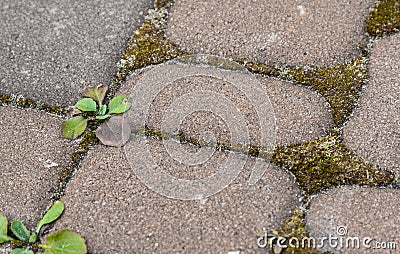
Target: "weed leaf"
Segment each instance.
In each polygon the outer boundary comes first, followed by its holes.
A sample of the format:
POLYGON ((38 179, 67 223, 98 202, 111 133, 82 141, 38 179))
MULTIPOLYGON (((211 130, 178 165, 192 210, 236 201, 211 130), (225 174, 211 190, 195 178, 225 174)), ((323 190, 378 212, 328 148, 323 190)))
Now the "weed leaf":
POLYGON ((100 115, 96 116, 96 119, 101 120, 103 120, 108 118, 112 115, 107 114, 105 115, 100 115))
POLYGON ((96 111, 97 109, 97 105, 95 101, 91 98, 83 98, 77 102, 75 106, 80 110, 83 111, 96 111))
POLYGON ((44 225, 52 222, 59 218, 62 213, 64 209, 64 203, 60 201, 56 201, 46 213, 43 217, 38 223, 36 229, 35 233, 39 234, 41 227, 44 225))
POLYGON ((129 124, 124 118, 124 117, 119 115, 117 116, 112 116, 108 121, 103 123, 96 131, 96 135, 99 139, 104 145, 113 146, 121 146, 125 144, 129 139, 131 131, 129 124))
POLYGON ((77 117, 72 118, 69 120, 63 122, 62 127, 62 132, 63 136, 67 138, 74 139, 81 135, 85 130, 87 125, 87 119, 81 116, 77 116, 77 117))
POLYGON ((117 96, 112 99, 109 104, 109 114, 117 114, 126 112, 131 106, 132 105, 128 102, 125 102, 125 98, 127 98, 123 95, 119 96, 117 96))
POLYGON ((38 234, 34 233, 30 236, 29 241, 29 243, 35 243, 37 239, 37 235, 38 234))
POLYGON ((10 254, 34 254, 34 252, 32 250, 20 248, 17 248, 13 250, 10 254))
POLYGON ((18 221, 13 221, 11 224, 11 230, 14 235, 19 239, 23 241, 28 241, 30 237, 30 233, 29 232, 23 224, 22 222, 18 221))
POLYGON ((14 239, 12 238, 7 235, 8 227, 8 221, 6 217, 2 215, 0 215, 0 243, 4 243, 9 241, 12 240, 14 239))
POLYGON ((66 253, 71 254, 83 254, 87 253, 87 249, 83 238, 79 234, 72 232, 68 230, 63 230, 53 234, 46 238, 46 244, 41 244, 38 246, 46 250, 42 254, 62 254, 66 253))
POLYGON ((87 87, 83 92, 83 96, 86 97, 92 98, 94 100, 100 105, 102 105, 102 102, 108 89, 108 86, 104 85, 99 85, 96 87, 87 87))

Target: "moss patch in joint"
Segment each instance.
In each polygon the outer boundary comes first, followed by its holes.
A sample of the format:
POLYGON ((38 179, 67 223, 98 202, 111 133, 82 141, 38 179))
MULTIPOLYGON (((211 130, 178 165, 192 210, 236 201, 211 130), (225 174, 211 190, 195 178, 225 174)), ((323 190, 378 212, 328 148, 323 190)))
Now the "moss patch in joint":
POLYGON ((396 0, 380 0, 374 4, 366 21, 365 28, 367 32, 370 36, 381 36, 385 34, 389 34, 395 31, 400 28, 400 1, 396 0))
MULTIPOLYGON (((284 221, 284 224, 281 229, 272 232, 277 237, 282 237, 287 240, 283 245, 288 245, 288 248, 282 249, 282 254, 323 254, 314 248, 308 248, 311 246, 306 246, 302 249, 302 240, 309 238, 309 234, 306 227, 304 220, 304 216, 305 216, 304 212, 299 209, 295 209, 291 216, 284 221), (299 246, 291 246, 287 243, 291 238, 296 238, 299 242, 299 246)), ((329 254, 331 252, 322 252, 325 254, 329 254)), ((275 253, 272 249, 270 253, 275 253)), ((307 243, 309 241, 304 241, 307 243)))
POLYGON ((186 54, 181 51, 166 38, 165 31, 165 25, 168 14, 168 8, 170 1, 156 1, 154 9, 150 9, 143 24, 134 32, 122 57, 118 64, 118 72, 115 77, 113 83, 109 88, 107 99, 112 98, 117 90, 120 88, 122 82, 124 82, 131 71, 145 67, 149 65, 162 63, 163 62, 186 54))
POLYGON ((272 162, 278 166, 286 168, 294 174, 299 185, 303 189, 307 195, 316 194, 322 190, 335 186, 353 184, 371 186, 380 186, 389 185, 395 181, 395 176, 391 171, 377 169, 365 163, 359 158, 350 153, 340 140, 340 135, 336 132, 319 139, 301 144, 296 144, 284 146, 278 146, 272 158, 272 162))
POLYGON ((95 130, 100 124, 99 122, 95 122, 92 126, 89 126, 89 130, 85 133, 76 149, 70 158, 69 164, 59 173, 59 177, 58 182, 59 182, 59 186, 58 190, 54 192, 52 199, 55 200, 59 200, 63 196, 65 188, 67 184, 73 175, 76 170, 78 169, 81 162, 88 153, 90 147, 95 145, 99 143, 99 141, 95 134, 95 130))
POLYGON ((326 99, 331 106, 332 110, 332 115, 334 122, 337 126, 341 126, 348 118, 351 114, 358 100, 362 87, 367 81, 367 58, 362 55, 349 62, 340 64, 334 66, 326 67, 285 68, 281 68, 270 65, 243 62, 244 66, 249 70, 254 73, 262 74, 293 82, 297 82, 304 85, 313 87, 326 99))
POLYGON ((20 95, 7 95, 0 93, 0 104, 9 105, 11 105, 22 108, 31 108, 33 109, 45 111, 52 114, 60 115, 64 115, 63 109, 59 106, 52 106, 42 103, 36 101, 25 97, 20 95))

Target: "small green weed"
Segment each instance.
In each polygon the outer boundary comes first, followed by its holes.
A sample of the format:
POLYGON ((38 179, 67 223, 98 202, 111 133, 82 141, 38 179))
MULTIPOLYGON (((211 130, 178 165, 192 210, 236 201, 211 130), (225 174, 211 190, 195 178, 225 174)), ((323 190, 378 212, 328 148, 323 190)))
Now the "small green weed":
POLYGON ((44 254, 59 254, 66 253, 77 254, 86 253, 87 249, 83 238, 78 234, 68 230, 63 230, 48 236, 44 244, 37 243, 37 238, 43 225, 48 224, 58 219, 64 211, 64 204, 60 201, 56 201, 37 224, 35 231, 31 234, 21 221, 12 221, 10 227, 12 235, 8 234, 8 221, 6 217, 0 214, 0 243, 10 242, 19 246, 10 253, 13 254, 34 254, 34 250, 42 249, 44 254))
POLYGON ((108 105, 102 104, 109 86, 104 85, 100 85, 96 87, 88 87, 84 90, 83 94, 84 98, 78 101, 75 106, 73 115, 78 115, 63 122, 62 127, 62 132, 63 136, 70 139, 74 139, 80 136, 86 129, 89 121, 104 120, 109 118, 113 115, 121 114, 127 111, 131 107, 130 103, 125 101, 126 97, 124 95, 116 96, 109 103, 108 105))

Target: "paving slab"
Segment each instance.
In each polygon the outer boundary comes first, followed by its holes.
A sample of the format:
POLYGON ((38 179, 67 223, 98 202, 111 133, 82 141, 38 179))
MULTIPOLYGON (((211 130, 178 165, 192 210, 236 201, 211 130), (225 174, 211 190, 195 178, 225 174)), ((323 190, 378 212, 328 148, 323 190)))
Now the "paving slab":
POLYGON ((40 217, 51 204, 51 199, 52 193, 58 186, 58 175, 61 169, 66 166, 75 147, 74 142, 69 141, 61 137, 60 127, 63 119, 59 117, 52 116, 44 112, 39 112, 31 110, 0 106, 0 155, 2 166, 0 173, 0 213, 6 216, 10 220, 21 220, 30 228, 35 226, 40 217))
MULTIPOLYGON (((89 253, 227 253, 231 251, 240 251, 240 253, 255 253, 263 250, 257 248, 256 233, 266 228, 279 228, 284 220, 296 206, 300 205, 299 198, 301 193, 290 175, 264 162, 258 162, 267 169, 264 175, 254 186, 247 183, 251 168, 246 166, 236 179, 225 189, 207 198, 195 200, 183 200, 168 198, 154 191, 140 179, 142 171, 149 162, 143 157, 141 163, 129 164, 126 156, 136 156, 126 152, 124 148, 112 148, 101 145, 95 148, 84 161, 81 168, 68 185, 65 195, 62 199, 66 207, 64 215, 56 222, 54 230, 69 228, 81 234, 86 239, 89 253)), ((227 153, 215 151, 216 158, 211 158, 204 163, 204 170, 198 170, 203 166, 178 163, 163 147, 162 141, 132 135, 132 142, 139 145, 138 147, 148 151, 154 156, 155 167, 177 177, 190 179, 186 172, 191 171, 191 177, 206 177, 206 169, 212 170, 226 160, 227 153)), ((247 160, 245 156, 232 154, 235 160, 247 160)), ((250 164, 256 162, 250 160, 250 164)), ((175 190, 183 192, 187 190, 175 190)))
POLYGON ((74 104, 80 97, 82 88, 88 85, 109 84, 117 70, 116 64, 119 60, 127 42, 135 28, 153 2, 149 0, 131 1, 119 0, 111 2, 103 0, 85 3, 76 0, 72 1, 55 0, 50 2, 44 1, 10 0, 3 0, 0 5, 0 92, 6 94, 12 93, 29 97, 49 104, 66 105, 74 104))
MULTIPOLYGON (((275 142, 280 145, 292 143, 300 143, 322 137, 329 133, 333 126, 330 106, 323 97, 310 88, 255 75, 245 72, 244 73, 232 71, 225 75, 234 75, 238 74, 242 76, 230 80, 221 74, 220 78, 213 74, 214 69, 210 66, 200 66, 176 64, 172 62, 164 65, 160 65, 154 68, 148 68, 131 76, 120 91, 121 94, 130 95, 135 94, 135 90, 141 90, 137 94, 143 98, 145 93, 141 88, 146 89, 151 87, 157 91, 149 107, 146 117, 146 125, 159 131, 164 129, 164 123, 170 119, 180 118, 176 123, 176 129, 172 129, 174 133, 182 133, 189 137, 197 139, 209 139, 208 134, 218 140, 232 140, 231 136, 237 122, 242 116, 244 124, 242 130, 247 128, 250 143, 254 145, 263 145, 261 138, 263 131, 264 119, 261 111, 271 111, 271 115, 266 115, 274 118, 275 142), (260 92, 257 96, 263 104, 261 105, 251 99, 255 92, 245 90, 254 81, 260 92), (162 89, 156 88, 154 84, 158 79, 165 85, 162 89), (165 73, 176 73, 183 76, 169 78, 165 73), (236 111, 238 114, 231 116, 227 114, 236 111), (209 97, 209 101, 205 101, 204 97, 209 97), (218 105, 213 109, 210 105, 218 105), (212 93, 206 95, 205 91, 212 93)), ((241 143, 249 143, 244 139, 241 143)), ((138 100, 133 99, 133 103, 138 100)))
POLYGON ((398 173, 400 172, 400 117, 400 43, 400 33, 380 40, 375 43, 370 56, 369 71, 370 80, 361 97, 358 108, 355 111, 354 115, 346 125, 344 129, 344 143, 359 156, 370 163, 385 168, 393 170, 398 173))
POLYGON ((331 189, 317 196, 311 201, 309 210, 306 217, 307 225, 312 237, 319 239, 326 237, 332 236, 332 245, 326 241, 322 249, 331 251, 334 253, 398 253, 400 241, 399 233, 400 231, 400 219, 398 215, 400 211, 400 190, 387 188, 373 188, 350 186, 331 189), (392 243, 395 243, 394 248, 392 243))
POLYGON ((183 0, 174 2, 170 15, 166 32, 171 41, 187 52, 209 54, 262 63, 297 66, 315 65, 319 66, 337 64, 350 59, 360 54, 359 44, 365 42, 363 24, 369 12, 369 8, 376 0, 359 0, 353 1, 339 0, 311 1, 295 0, 285 1, 249 0, 208 1, 204 0, 200 1, 183 0))

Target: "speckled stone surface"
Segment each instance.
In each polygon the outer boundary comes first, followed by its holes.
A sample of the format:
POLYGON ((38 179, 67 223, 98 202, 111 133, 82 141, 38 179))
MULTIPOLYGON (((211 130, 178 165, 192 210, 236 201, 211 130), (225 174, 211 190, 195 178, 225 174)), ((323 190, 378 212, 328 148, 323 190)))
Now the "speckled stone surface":
MULTIPOLYGON (((309 88, 264 77, 258 77, 248 74, 249 78, 257 80, 263 94, 261 96, 268 106, 259 110, 271 110, 275 120, 275 140, 277 144, 299 143, 319 138, 329 133, 333 124, 329 105, 321 95, 309 88)), ((245 119, 249 134, 249 139, 252 144, 260 144, 260 129, 263 123, 257 107, 249 98, 249 94, 242 90, 238 84, 243 81, 232 82, 218 78, 204 75, 188 75, 184 78, 178 78, 172 82, 165 80, 168 84, 165 88, 158 92, 151 104, 147 113, 146 124, 154 129, 161 130, 164 119, 168 112, 172 111, 175 115, 180 115, 188 108, 184 104, 186 100, 190 102, 201 99, 199 92, 210 91, 230 101, 229 111, 237 111, 245 119), (190 99, 184 98, 191 95, 190 99)), ((185 135, 198 139, 204 139, 206 131, 212 132, 215 138, 223 141, 230 140, 231 130, 230 117, 215 111, 194 111, 185 116, 176 128, 185 135)), ((145 77, 146 79, 153 78, 157 71, 150 68, 131 76, 119 93, 129 95, 135 90, 135 86, 145 77)), ((171 70, 183 73, 187 72, 185 67, 170 64, 158 68, 166 72, 171 70)), ((214 105, 219 105, 220 101, 213 100, 214 105)))
MULTIPOLYGON (((137 178, 127 161, 123 149, 98 146, 84 161, 81 168, 69 184, 63 198, 66 208, 64 215, 55 225, 55 230, 67 227, 78 232, 86 239, 90 253, 228 253, 228 251, 242 251, 239 253, 261 253, 256 244, 256 233, 266 228, 278 228, 284 220, 299 203, 300 192, 290 175, 266 164, 267 170, 261 180, 254 185, 248 185, 249 171, 245 168, 232 184, 217 194, 206 199, 185 201, 167 198, 152 191, 137 178)), ((160 141, 150 140, 151 150, 157 158, 157 162, 171 173, 175 172, 175 176, 184 177, 181 167, 160 153, 160 141)), ((213 159, 208 163, 211 169, 217 164, 223 162, 224 156, 217 151, 217 159, 213 159)), ((135 165, 140 168, 147 162, 135 165)))
POLYGON ((372 0, 366 1, 358 0, 354 1, 336 0, 312 1, 292 0, 288 1, 246 0, 210 1, 206 0, 198 1, 183 0, 175 2, 170 15, 166 34, 182 49, 190 53, 196 53, 211 54, 245 60, 264 63, 290 65, 331 65, 348 60, 360 53, 359 44, 365 41, 363 23, 367 16, 369 7, 376 1, 372 0))
POLYGON ((338 239, 332 241, 331 245, 326 241, 323 249, 332 251, 334 253, 397 253, 399 248, 400 240, 398 233, 400 230, 400 219, 398 215, 400 211, 400 190, 396 189, 372 188, 358 187, 355 186, 351 187, 341 187, 332 189, 320 194, 311 201, 309 210, 306 217, 307 225, 313 237, 321 239, 321 237, 329 237, 330 234, 338 239), (388 248, 390 242, 394 242, 397 244, 395 249, 388 248), (358 249, 356 244, 355 246, 350 238, 354 238, 360 244, 358 249), (341 238, 344 246, 341 248, 340 240, 341 238), (349 242, 349 249, 345 246, 349 242), (386 246, 386 249, 378 248, 386 246), (336 243, 337 248, 334 248, 336 243), (372 239, 370 242, 368 238, 372 239))
POLYGON ((29 97, 50 104, 56 104, 71 105, 79 99, 81 91, 86 85, 109 84, 117 70, 116 65, 136 25, 140 24, 142 17, 153 2, 149 0, 132 1, 118 0, 113 2, 104 0, 84 3, 80 1, 50 1, 2 0, 0 6, 0 92, 6 94, 12 93, 29 97))
POLYGON ((42 214, 51 204, 51 199, 52 194, 58 186, 58 174, 62 168, 66 166, 73 151, 74 147, 74 143, 61 137, 60 127, 62 120, 61 118, 52 116, 46 113, 0 106, 0 156, 1 160, 0 181, 0 214, 7 216, 9 220, 22 220, 29 228, 34 227, 42 214))
POLYGON ((346 125, 344 129, 344 143, 359 156, 367 161, 380 167, 390 169, 400 173, 400 92, 400 33, 386 38, 378 40, 375 44, 371 54, 369 68, 370 81, 362 94, 358 107, 355 111, 354 115, 346 125))

